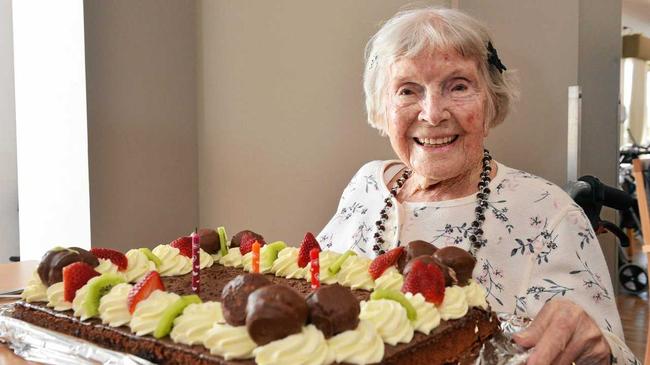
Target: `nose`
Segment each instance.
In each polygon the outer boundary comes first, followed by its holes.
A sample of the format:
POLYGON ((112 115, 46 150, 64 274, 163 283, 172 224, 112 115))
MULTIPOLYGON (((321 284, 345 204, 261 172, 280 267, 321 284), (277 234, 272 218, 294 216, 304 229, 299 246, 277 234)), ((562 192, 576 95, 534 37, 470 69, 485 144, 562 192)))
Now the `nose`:
POLYGON ((418 120, 431 124, 435 126, 440 124, 449 119, 451 115, 448 109, 447 104, 442 97, 433 93, 427 93, 426 97, 421 100, 420 105, 421 106, 418 120))

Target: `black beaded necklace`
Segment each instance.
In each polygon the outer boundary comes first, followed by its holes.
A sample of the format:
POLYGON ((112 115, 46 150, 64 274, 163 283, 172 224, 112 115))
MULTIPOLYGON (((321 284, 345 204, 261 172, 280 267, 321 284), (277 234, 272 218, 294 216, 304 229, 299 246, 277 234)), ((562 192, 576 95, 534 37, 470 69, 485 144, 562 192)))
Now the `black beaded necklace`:
MULTIPOLYGON (((485 244, 482 227, 485 217, 484 212, 488 205, 488 199, 490 192, 488 185, 491 180, 490 175, 492 169, 490 165, 492 158, 488 150, 485 148, 482 160, 482 170, 478 184, 477 203, 475 210, 475 219, 471 224, 472 233, 469 237, 470 243, 469 253, 476 257, 476 252, 485 244)), ((412 171, 407 169, 403 173, 396 181, 395 185, 390 190, 391 196, 384 200, 385 204, 384 208, 380 211, 380 219, 375 222, 378 231, 374 235, 375 243, 372 250, 378 255, 386 253, 383 247, 384 242, 383 233, 386 229, 385 224, 388 219, 388 210, 393 206, 392 199, 397 197, 399 191, 402 187, 407 179, 412 176, 412 171)))

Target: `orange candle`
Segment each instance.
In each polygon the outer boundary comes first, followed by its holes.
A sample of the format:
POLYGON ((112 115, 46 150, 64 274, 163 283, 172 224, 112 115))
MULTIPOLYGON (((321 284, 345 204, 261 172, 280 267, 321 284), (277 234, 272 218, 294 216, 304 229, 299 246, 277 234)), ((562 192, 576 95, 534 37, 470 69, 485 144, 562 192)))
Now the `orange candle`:
POLYGON ((259 263, 260 259, 260 245, 258 241, 255 241, 252 246, 252 272, 255 273, 259 273, 260 271, 259 263))

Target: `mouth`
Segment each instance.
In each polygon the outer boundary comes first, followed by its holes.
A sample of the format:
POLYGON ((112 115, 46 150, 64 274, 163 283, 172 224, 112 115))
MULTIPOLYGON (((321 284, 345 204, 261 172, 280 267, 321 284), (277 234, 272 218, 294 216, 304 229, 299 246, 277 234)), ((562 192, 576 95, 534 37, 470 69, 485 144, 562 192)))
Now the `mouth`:
POLYGON ((443 147, 447 146, 453 143, 458 139, 459 135, 452 135, 454 136, 449 136, 437 138, 424 138, 414 137, 413 139, 418 145, 426 147, 432 147, 436 148, 443 147))

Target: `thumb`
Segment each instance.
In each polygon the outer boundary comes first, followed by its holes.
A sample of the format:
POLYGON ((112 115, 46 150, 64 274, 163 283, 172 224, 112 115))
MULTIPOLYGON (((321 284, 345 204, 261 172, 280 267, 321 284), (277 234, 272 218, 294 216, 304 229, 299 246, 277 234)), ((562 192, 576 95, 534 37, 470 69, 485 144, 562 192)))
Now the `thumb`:
POLYGON ((535 346, 542 337, 546 329, 547 325, 539 321, 533 321, 528 328, 513 335, 513 340, 519 345, 528 348, 535 346))

